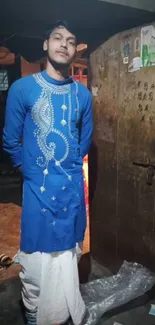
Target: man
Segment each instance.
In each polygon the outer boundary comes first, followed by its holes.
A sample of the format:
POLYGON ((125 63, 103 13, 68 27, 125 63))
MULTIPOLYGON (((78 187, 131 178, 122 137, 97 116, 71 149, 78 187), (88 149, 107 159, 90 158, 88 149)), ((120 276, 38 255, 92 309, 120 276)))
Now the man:
POLYGON ((87 154, 91 143, 92 127, 92 103, 91 96, 86 87, 79 83, 74 82, 72 78, 68 76, 68 69, 76 54, 76 37, 70 30, 65 22, 58 21, 48 32, 43 47, 47 54, 47 65, 44 71, 18 80, 11 86, 8 96, 6 110, 6 115, 3 140, 4 140, 4 150, 10 154, 14 167, 20 169, 24 178, 23 191, 23 199, 21 221, 21 237, 19 259, 22 269, 20 276, 22 283, 22 296, 26 311, 28 324, 50 325, 63 323, 71 316, 74 324, 78 325, 82 322, 86 309, 80 293, 77 263, 77 244, 83 243, 86 224, 86 215, 82 166, 83 157, 87 154))

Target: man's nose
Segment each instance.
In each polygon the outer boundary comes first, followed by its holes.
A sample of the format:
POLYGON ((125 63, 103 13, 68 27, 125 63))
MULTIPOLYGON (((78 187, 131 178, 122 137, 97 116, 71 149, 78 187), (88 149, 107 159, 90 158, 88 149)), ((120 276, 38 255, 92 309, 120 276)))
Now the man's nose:
POLYGON ((62 40, 61 45, 63 48, 67 48, 67 40, 63 39, 62 40))

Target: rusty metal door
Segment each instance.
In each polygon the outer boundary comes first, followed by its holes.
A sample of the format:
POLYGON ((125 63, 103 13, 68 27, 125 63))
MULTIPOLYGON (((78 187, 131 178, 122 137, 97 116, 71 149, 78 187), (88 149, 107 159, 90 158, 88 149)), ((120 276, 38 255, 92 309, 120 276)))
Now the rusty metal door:
POLYGON ((135 46, 140 40, 141 28, 137 28, 117 35, 98 48, 91 56, 90 60, 91 72, 91 86, 93 95, 94 107, 94 117, 95 127, 93 140, 93 144, 90 156, 90 185, 91 207, 91 250, 94 257, 104 264, 115 268, 123 259, 139 262, 152 268, 155 269, 155 180, 154 176, 155 156, 155 67, 142 68, 134 72, 129 72, 129 64, 132 59, 138 55, 136 52, 141 50, 135 46), (124 49, 126 49, 128 57, 125 57, 124 49), (128 39, 128 48, 123 45, 127 44, 128 39))

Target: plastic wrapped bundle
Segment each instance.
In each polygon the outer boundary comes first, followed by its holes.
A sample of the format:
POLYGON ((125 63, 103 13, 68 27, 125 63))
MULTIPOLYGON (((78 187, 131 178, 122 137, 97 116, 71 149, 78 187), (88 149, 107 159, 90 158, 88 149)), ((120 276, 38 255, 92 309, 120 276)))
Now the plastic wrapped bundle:
POLYGON ((155 275, 145 268, 140 265, 136 263, 129 263, 125 261, 119 271, 117 275, 116 275, 95 280, 81 286, 81 290, 83 298, 87 307, 87 313, 84 321, 84 325, 95 325, 101 316, 106 312, 127 303, 132 300, 141 296, 145 293, 151 289, 155 282, 155 275))

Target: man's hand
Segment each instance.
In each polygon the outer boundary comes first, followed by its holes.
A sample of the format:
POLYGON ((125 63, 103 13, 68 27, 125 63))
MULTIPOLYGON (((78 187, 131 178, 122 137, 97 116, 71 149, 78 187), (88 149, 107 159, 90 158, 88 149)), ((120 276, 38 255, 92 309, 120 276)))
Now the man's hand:
POLYGON ((77 258, 78 264, 80 260, 82 255, 83 247, 83 242, 78 243, 76 245, 76 250, 77 258))
POLYGON ((79 242, 81 243, 78 243, 78 245, 81 251, 82 254, 83 250, 83 242, 79 242))

